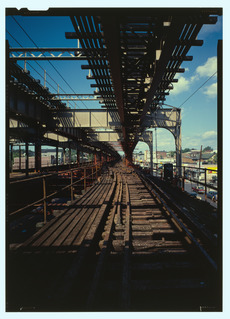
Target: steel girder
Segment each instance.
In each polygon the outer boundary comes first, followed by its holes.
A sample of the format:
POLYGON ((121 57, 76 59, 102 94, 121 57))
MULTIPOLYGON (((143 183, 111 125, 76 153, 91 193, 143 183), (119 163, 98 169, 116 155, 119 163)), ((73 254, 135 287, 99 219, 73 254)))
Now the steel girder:
POLYGON ((192 45, 202 45, 202 41, 196 39, 202 25, 208 23, 216 23, 216 15, 222 15, 222 10, 218 8, 176 9, 171 8, 161 9, 152 8, 144 9, 95 9, 85 9, 71 8, 61 9, 53 8, 43 12, 32 12, 25 9, 20 10, 8 9, 6 14, 41 15, 70 15, 75 31, 74 33, 66 33, 66 38, 79 39, 83 50, 88 61, 88 66, 82 66, 92 70, 92 75, 86 78, 95 80, 98 91, 107 108, 116 108, 119 112, 122 129, 116 128, 119 133, 123 133, 124 141, 124 150, 130 155, 137 142, 139 137, 146 128, 147 119, 164 101, 166 96, 173 87, 176 73, 185 71, 179 67, 184 60, 193 60, 187 54, 192 45))
MULTIPOLYGON (((59 101, 52 101, 52 96, 49 91, 40 85, 40 83, 30 76, 29 72, 26 72, 17 65, 11 62, 9 71, 11 77, 9 83, 7 83, 8 91, 7 107, 9 116, 9 138, 18 138, 19 140, 31 142, 41 141, 41 143, 48 143, 48 145, 62 145, 59 143, 68 143, 72 140, 82 144, 82 146, 89 152, 94 152, 95 142, 92 143, 91 138, 87 138, 87 134, 94 131, 89 126, 84 128, 80 127, 76 127, 71 123, 68 125, 60 126, 58 121, 56 121, 51 110, 60 111, 65 109, 68 110, 65 105, 59 101), (55 140, 46 136, 48 132, 49 132, 59 137, 55 140)), ((98 142, 97 145, 102 151, 115 157, 119 156, 117 153, 107 142, 98 142)))
MULTIPOLYGON (((123 138, 123 148, 126 153, 131 153, 135 147, 139 136, 145 129, 145 118, 157 109, 164 101, 166 96, 173 87, 172 83, 176 82, 175 75, 180 72, 185 72, 180 68, 182 61, 191 61, 192 57, 187 54, 192 45, 202 45, 202 41, 195 39, 204 23, 215 24, 218 18, 211 16, 210 10, 164 10, 151 9, 142 11, 115 11, 111 14, 106 14, 103 10, 96 15, 92 15, 79 13, 70 17, 76 32, 74 37, 79 39, 83 48, 89 52, 94 49, 107 51, 107 59, 99 60, 97 55, 90 54, 87 58, 89 65, 81 68, 91 69, 99 92, 107 108, 116 107, 120 116, 123 138)), ((216 10, 215 14, 220 14, 220 10, 216 10)))

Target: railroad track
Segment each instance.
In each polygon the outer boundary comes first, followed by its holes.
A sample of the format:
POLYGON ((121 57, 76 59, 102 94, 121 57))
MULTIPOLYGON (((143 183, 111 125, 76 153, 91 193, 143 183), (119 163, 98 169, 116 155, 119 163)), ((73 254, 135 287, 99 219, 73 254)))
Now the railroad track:
POLYGON ((133 169, 117 165, 84 195, 57 218, 48 223, 42 229, 23 244, 13 248, 9 257, 10 272, 9 277, 15 290, 8 293, 9 310, 63 311, 198 311, 202 310, 215 311, 220 311, 220 293, 218 289, 218 267, 216 261, 212 258, 200 239, 196 238, 191 228, 188 229, 156 192, 151 191, 133 169), (20 285, 23 281, 25 294, 19 295, 20 285))

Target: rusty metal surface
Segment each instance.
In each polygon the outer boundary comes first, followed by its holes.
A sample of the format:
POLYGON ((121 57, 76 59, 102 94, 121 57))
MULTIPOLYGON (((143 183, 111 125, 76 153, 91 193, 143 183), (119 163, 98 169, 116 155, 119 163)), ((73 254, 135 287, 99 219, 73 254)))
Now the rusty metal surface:
MULTIPOLYGON (((49 223, 35 235, 10 253, 10 277, 14 279, 13 286, 15 290, 8 293, 9 310, 26 309, 31 306, 36 311, 173 311, 199 311, 199 307, 207 305, 216 311, 220 311, 219 292, 217 282, 217 272, 195 247, 194 243, 181 230, 181 226, 173 219, 169 212, 159 200, 154 197, 134 170, 117 164, 98 184, 93 186, 81 199, 75 202, 57 218, 49 223), (20 295, 20 284, 23 280, 24 286, 24 292, 20 295), (17 260, 17 267, 13 264, 17 260)), ((205 246, 199 239, 199 243, 205 250, 205 246)))

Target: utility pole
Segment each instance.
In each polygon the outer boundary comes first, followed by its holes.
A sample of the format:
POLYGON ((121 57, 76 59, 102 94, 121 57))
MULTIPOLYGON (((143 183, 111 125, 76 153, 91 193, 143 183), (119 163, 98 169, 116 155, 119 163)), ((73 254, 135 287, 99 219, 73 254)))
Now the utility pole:
POLYGON ((156 163, 158 163, 157 156, 157 128, 155 128, 155 140, 156 154, 156 163))
POLYGON ((202 144, 201 147, 200 152, 199 165, 199 169, 198 176, 198 180, 199 182, 200 170, 201 163, 202 155, 202 144))
POLYGON ((202 144, 201 146, 200 152, 199 165, 199 169, 200 171, 200 167, 202 156, 202 144))

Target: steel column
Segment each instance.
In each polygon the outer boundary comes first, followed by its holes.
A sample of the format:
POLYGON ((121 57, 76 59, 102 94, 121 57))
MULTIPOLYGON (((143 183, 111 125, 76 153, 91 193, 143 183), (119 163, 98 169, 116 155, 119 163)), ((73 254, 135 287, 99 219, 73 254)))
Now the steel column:
POLYGON ((19 170, 21 170, 21 145, 19 145, 19 170))
POLYGON ((58 146, 56 146, 56 165, 58 171, 58 146))
POLYGON ((26 158, 25 165, 26 163, 25 167, 26 171, 26 176, 28 176, 29 170, 29 157, 28 146, 28 142, 26 142, 25 145, 26 158))
POLYGON ((80 151, 81 150, 77 149, 77 163, 79 166, 80 162, 80 151))
POLYGON ((63 164, 66 164, 66 151, 64 147, 63 150, 63 164))
POLYGON ((71 163, 71 148, 69 146, 69 163, 71 163))
POLYGON ((150 151, 150 174, 153 175, 153 141, 152 141, 148 143, 150 151))
POLYGON ((178 125, 176 127, 176 133, 174 137, 175 137, 176 153, 176 160, 177 172, 177 176, 181 176, 182 157, 182 153, 181 140, 181 127, 182 126, 178 125))
POLYGON ((104 30, 104 35, 106 42, 107 49, 109 57, 110 68, 113 81, 114 91, 116 97, 116 101, 120 118, 124 140, 126 140, 125 116, 124 109, 123 92, 122 85, 121 66, 120 37, 119 21, 115 17, 109 16, 110 17, 102 16, 102 22, 104 30))
POLYGON ((13 144, 10 144, 11 149, 10 154, 10 170, 12 173, 13 169, 13 144))
POLYGON ((39 172, 41 169, 41 143, 37 141, 36 143, 35 141, 35 168, 36 172, 39 172))

